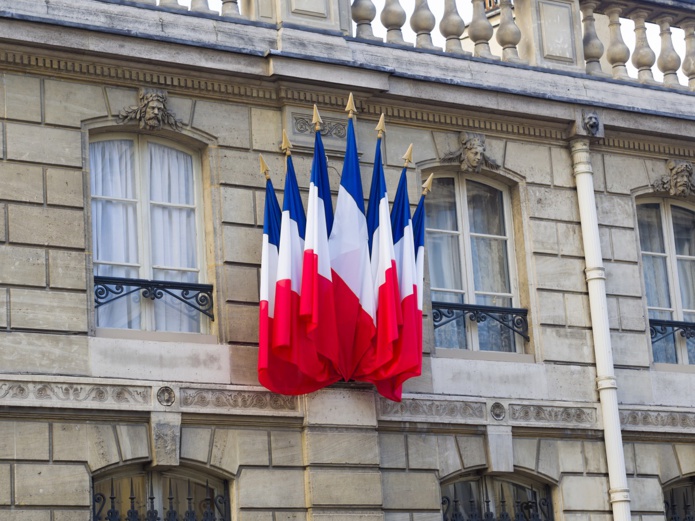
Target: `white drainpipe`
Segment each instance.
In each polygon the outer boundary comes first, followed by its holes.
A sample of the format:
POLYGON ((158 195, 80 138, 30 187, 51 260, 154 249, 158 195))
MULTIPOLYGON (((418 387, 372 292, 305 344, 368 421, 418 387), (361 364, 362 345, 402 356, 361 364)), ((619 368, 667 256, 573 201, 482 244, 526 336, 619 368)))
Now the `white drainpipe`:
POLYGON ((590 156, 590 143, 588 138, 576 138, 570 142, 579 208, 586 267, 585 271, 589 294, 589 300, 597 375, 597 387, 602 410, 604 433, 610 489, 609 493, 612 506, 614 521, 631 521, 630 499, 626 473, 618 404, 617 384, 615 376, 610 335, 605 284, 605 270, 603 266, 595 198, 592 166, 590 156))

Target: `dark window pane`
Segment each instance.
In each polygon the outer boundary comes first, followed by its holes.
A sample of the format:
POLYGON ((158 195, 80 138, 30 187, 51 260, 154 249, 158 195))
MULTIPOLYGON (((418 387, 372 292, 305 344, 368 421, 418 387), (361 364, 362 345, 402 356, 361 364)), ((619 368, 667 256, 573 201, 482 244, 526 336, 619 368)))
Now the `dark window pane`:
POLYGON ((663 229, 661 219, 660 204, 642 204, 637 206, 637 212, 640 242, 642 251, 647 252, 664 253, 663 229))

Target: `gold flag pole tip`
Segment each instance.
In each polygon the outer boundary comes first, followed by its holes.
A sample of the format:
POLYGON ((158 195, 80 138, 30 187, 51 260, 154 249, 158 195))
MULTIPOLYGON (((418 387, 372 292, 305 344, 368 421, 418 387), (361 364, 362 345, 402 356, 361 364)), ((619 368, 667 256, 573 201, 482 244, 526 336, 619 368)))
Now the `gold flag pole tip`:
POLYGON ((315 131, 320 131, 321 127, 321 125, 323 122, 321 118, 316 104, 314 104, 313 111, 313 116, 312 123, 315 127, 315 131))
POLYGON ((350 93, 349 96, 345 111, 348 112, 348 118, 353 119, 355 115, 356 111, 356 107, 354 102, 354 98, 352 93, 350 93))
POLYGON ((378 133, 378 138, 382 138, 385 132, 386 132, 385 121, 385 115, 382 113, 378 123, 375 129, 378 133))
POLYGON ((432 190, 432 187, 434 174, 432 173, 425 182, 422 186, 423 190, 422 195, 425 196, 432 190))
POLYGON ((285 129, 283 129, 282 138, 281 149, 286 156, 290 156, 291 155, 291 151, 292 145, 287 135, 287 133, 285 129))
POLYGON ((411 163, 413 162, 412 156, 413 150, 413 144, 411 143, 408 148, 405 154, 402 158, 405 162, 403 167, 406 167, 411 163))
POLYGON ((270 169, 266 162, 261 154, 259 154, 260 169, 261 173, 265 176, 266 180, 270 180, 270 169))

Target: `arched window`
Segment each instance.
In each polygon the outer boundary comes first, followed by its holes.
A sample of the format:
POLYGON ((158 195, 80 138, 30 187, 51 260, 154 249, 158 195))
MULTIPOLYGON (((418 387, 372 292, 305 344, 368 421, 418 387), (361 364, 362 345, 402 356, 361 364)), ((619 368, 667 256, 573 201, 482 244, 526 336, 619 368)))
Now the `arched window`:
POLYGON ((666 199, 647 199, 637 204, 637 212, 642 264, 650 322, 650 328, 654 363, 695 363, 695 208, 666 199))
POLYGON ((207 324, 204 315, 212 316, 211 288, 204 286, 204 259, 200 159, 197 153, 165 140, 142 135, 114 134, 94 138, 90 144, 90 159, 92 243, 95 285, 97 327, 157 331, 204 332, 207 324))
POLYGON ((433 188, 426 200, 426 235, 436 347, 492 351, 515 352, 519 350, 516 333, 526 336, 526 311, 518 308, 518 295, 514 262, 514 251, 509 191, 506 186, 465 176, 440 175, 434 179, 433 188))
POLYGON ((687 521, 692 520, 695 516, 695 477, 690 477, 663 488, 665 502, 664 507, 667 520, 676 519, 687 521))
POLYGON ((514 475, 504 476, 483 476, 473 475, 442 485, 442 510, 444 514, 444 521, 463 521, 487 519, 498 521, 509 519, 517 519, 543 521, 554 521, 549 486, 514 475))
POLYGON ((131 470, 113 472, 95 477, 93 483, 93 521, 103 521, 109 519, 107 515, 110 510, 117 510, 121 516, 113 519, 126 519, 128 510, 136 510, 142 520, 157 519, 148 516, 148 512, 157 511, 159 519, 200 519, 219 521, 231 521, 229 494, 229 482, 188 469, 174 469, 160 472, 140 470, 131 470), (195 516, 185 517, 187 512, 194 512, 195 516))

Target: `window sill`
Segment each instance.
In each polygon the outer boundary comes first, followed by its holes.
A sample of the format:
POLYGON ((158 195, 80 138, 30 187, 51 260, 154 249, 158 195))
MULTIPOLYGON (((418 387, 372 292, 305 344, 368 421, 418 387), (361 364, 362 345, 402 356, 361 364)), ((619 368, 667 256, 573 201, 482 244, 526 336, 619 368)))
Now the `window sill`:
POLYGON ((654 363, 653 366, 654 370, 664 372, 690 373, 691 374, 695 373, 695 364, 663 363, 654 363))
POLYGON ((134 330, 110 328, 96 328, 95 335, 97 337, 114 339, 133 340, 186 343, 203 344, 217 344, 218 340, 216 336, 199 333, 187 333, 175 332, 153 331, 134 330))
POLYGON ((461 349, 435 348, 434 355, 438 358, 449 358, 473 360, 488 361, 497 361, 521 363, 534 363, 535 359, 533 355, 521 353, 516 353, 489 351, 473 351, 461 349))

